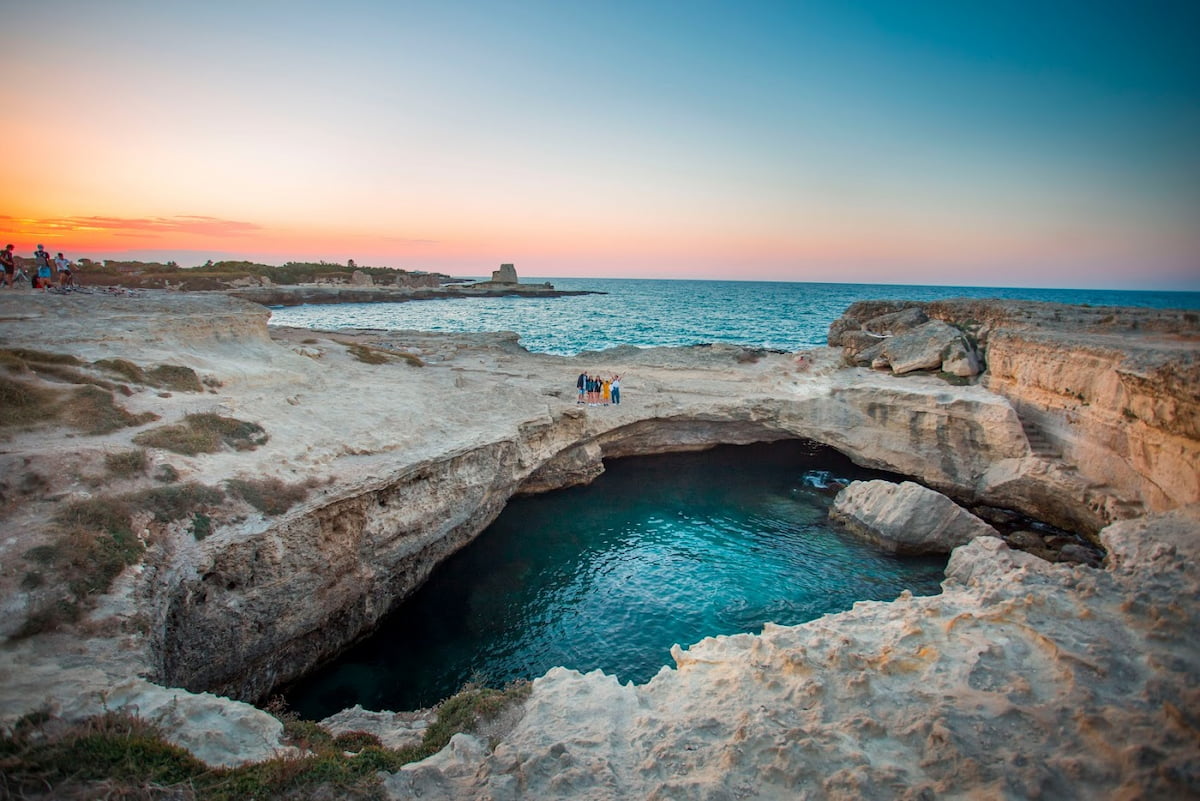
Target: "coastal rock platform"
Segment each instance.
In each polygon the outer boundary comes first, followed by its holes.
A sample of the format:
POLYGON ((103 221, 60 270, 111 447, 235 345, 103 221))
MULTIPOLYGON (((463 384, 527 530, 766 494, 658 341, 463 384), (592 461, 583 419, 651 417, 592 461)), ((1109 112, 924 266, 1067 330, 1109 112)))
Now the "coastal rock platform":
POLYGON ((956 386, 935 375, 904 375, 844 365, 839 348, 816 349, 804 357, 728 346, 616 350, 570 357, 528 354, 513 334, 449 335, 399 331, 315 331, 269 327, 267 308, 220 294, 144 292, 136 296, 15 294, 0 297, 0 330, 15 379, 62 396, 118 360, 132 376, 193 370, 195 386, 169 389, 143 378, 107 383, 131 424, 90 435, 71 417, 54 417, 5 431, 0 549, 0 724, 44 708, 69 718, 116 708, 143 709, 165 722, 173 739, 216 765, 255 760, 281 749, 275 718, 250 706, 355 640, 425 579, 436 564, 482 531, 511 497, 591 481, 609 458, 760 441, 806 438, 937 490, 967 507, 1013 510, 1103 543, 1110 553, 1104 568, 1053 564, 984 536, 954 551, 943 595, 869 604, 798 627, 768 626, 762 635, 717 638, 674 651, 677 664, 641 688, 558 669, 537 680, 520 722, 496 747, 459 735, 445 752, 389 780, 397 797, 565 798, 926 797, 971 795, 1080 797, 1197 792, 1196 554, 1198 474, 1196 325, 1114 331, 1072 345, 1069 330, 1033 324, 989 330, 984 382, 956 386), (29 621, 61 600, 55 586, 28 578, 60 543, 55 521, 74 503, 166 487, 224 488, 266 480, 288 504, 261 507, 232 497, 181 517, 134 515, 144 553, 71 623, 30 635, 29 621), (111 457, 139 448, 134 438, 199 414, 261 426, 264 438, 187 454, 149 444, 143 472, 114 473, 111 457), (574 384, 579 371, 623 375, 620 406, 577 405, 574 384), (74 358, 69 371, 44 354, 74 358))

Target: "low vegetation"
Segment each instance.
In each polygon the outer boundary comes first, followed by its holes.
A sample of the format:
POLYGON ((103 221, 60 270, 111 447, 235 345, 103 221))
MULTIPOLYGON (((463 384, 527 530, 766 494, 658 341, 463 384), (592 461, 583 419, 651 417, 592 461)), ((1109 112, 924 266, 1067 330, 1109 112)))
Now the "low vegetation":
POLYGON ((108 591, 114 579, 127 567, 141 560, 148 543, 134 531, 134 518, 137 513, 149 514, 154 522, 167 523, 186 518, 220 503, 225 498, 222 490, 195 483, 187 483, 152 488, 122 495, 97 497, 74 501, 60 506, 52 521, 59 536, 52 544, 33 547, 23 554, 32 567, 21 583, 29 591, 49 584, 54 591, 52 596, 31 599, 34 609, 17 636, 29 636, 73 622, 94 603, 96 597, 108 591))
POLYGON ((143 449, 134 449, 130 450, 105 454, 105 464, 110 476, 118 478, 129 478, 144 475, 148 467, 149 461, 148 453, 143 449))
POLYGON ((133 383, 176 391, 202 392, 204 388, 200 378, 191 367, 165 364, 155 366, 147 370, 134 363, 124 359, 114 358, 99 360, 93 363, 95 367, 120 376, 133 383))
POLYGON ((273 284, 292 285, 318 281, 348 283, 353 273, 357 270, 369 275, 378 282, 392 283, 400 276, 407 275, 409 271, 387 267, 360 266, 353 263, 342 264, 325 262, 289 262, 282 265, 271 265, 245 261, 219 261, 193 267, 183 267, 174 262, 149 262, 108 260, 99 262, 84 258, 80 260, 81 274, 88 285, 117 285, 133 288, 152 288, 170 286, 187 290, 215 290, 228 288, 233 282, 250 277, 266 280, 273 284))
POLYGON ((236 768, 209 768, 184 750, 167 742, 155 726, 133 716, 111 712, 71 726, 44 713, 23 717, 0 742, 0 797, 62 798, 183 799, 190 801, 232 801, 236 799, 375 799, 383 797, 381 772, 394 772, 443 748, 455 732, 474 732, 480 724, 528 696, 529 683, 519 683, 501 691, 470 687, 444 702, 438 709, 437 721, 427 729, 422 744, 404 749, 385 748, 375 736, 357 731, 334 736, 312 722, 282 714, 286 739, 305 753, 301 756, 283 757, 236 768))
POLYGON ((266 515, 277 515, 285 512, 307 496, 309 487, 308 483, 288 484, 275 477, 256 479, 233 478, 226 481, 226 486, 231 495, 240 498, 266 515))
POLYGON ((66 425, 91 435, 105 434, 127 427, 134 427, 156 420, 158 416, 150 412, 134 415, 116 402, 111 391, 90 384, 67 391, 40 386, 32 382, 0 374, 0 407, 5 411, 0 417, 0 428, 22 429, 54 424, 66 425))
POLYGON ((111 393, 94 386, 86 386, 76 390, 63 399, 55 408, 59 420, 63 423, 91 435, 102 435, 128 427, 136 427, 159 419, 158 415, 152 412, 133 414, 117 403, 111 393))
POLYGON ((252 450, 264 444, 269 438, 262 427, 255 423, 225 417, 212 413, 187 414, 182 423, 160 427, 137 434, 134 438, 135 444, 168 450, 185 455, 218 452, 224 445, 240 451, 252 450))
POLYGON ((351 355, 361 362, 369 364, 382 364, 395 359, 401 359, 411 366, 422 367, 426 364, 419 357, 414 354, 402 351, 393 351, 358 343, 345 343, 351 355))

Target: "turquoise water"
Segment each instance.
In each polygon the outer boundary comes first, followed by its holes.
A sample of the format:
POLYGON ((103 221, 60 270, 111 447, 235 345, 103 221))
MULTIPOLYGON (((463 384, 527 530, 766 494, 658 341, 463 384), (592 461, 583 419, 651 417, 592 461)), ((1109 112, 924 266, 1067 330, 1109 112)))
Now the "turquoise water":
POLYGON ((512 501, 493 525, 447 562, 369 638, 286 693, 289 704, 305 717, 319 718, 358 703, 367 708, 399 710, 430 706, 475 679, 495 687, 513 679, 532 679, 557 665, 588 671, 599 668, 625 681, 644 682, 668 663, 671 644, 689 645, 711 635, 760 631, 766 621, 795 625, 868 599, 891 600, 906 588, 919 595, 939 593, 945 558, 900 558, 881 553, 827 526, 827 510, 840 481, 884 475, 859 468, 834 451, 812 443, 786 442, 614 461, 594 484, 512 501))
POLYGON ((1200 308, 1200 293, 803 283, 613 279, 527 279, 531 282, 549 280, 560 290, 592 290, 608 294, 550 298, 476 298, 398 303, 317 305, 272 309, 271 324, 321 329, 362 328, 459 332, 512 331, 519 334, 521 343, 531 351, 568 355, 620 346, 681 346, 720 342, 792 351, 825 345, 829 325, 854 301, 869 299, 931 300, 958 297, 995 297, 1081 304, 1146 306, 1164 308, 1200 308))

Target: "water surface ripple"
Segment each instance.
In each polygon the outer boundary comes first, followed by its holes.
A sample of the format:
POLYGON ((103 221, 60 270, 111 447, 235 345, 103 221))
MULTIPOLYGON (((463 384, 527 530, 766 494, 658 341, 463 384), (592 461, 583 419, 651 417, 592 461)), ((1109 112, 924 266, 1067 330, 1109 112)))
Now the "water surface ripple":
POLYGON ((490 528, 437 569, 425 586, 390 615, 372 636, 289 691, 288 702, 306 717, 321 717, 358 703, 369 709, 408 709, 432 705, 474 679, 495 686, 514 679, 531 679, 558 665, 586 671, 599 668, 625 681, 644 682, 669 663, 671 644, 689 645, 711 635, 760 631, 766 621, 793 625, 868 599, 891 600, 906 588, 919 595, 939 592, 945 558, 898 558, 882 553, 828 527, 827 512, 837 480, 880 475, 856 467, 838 453, 811 443, 790 442, 614 461, 594 484, 512 501, 490 528))
POLYGON ((630 279, 563 279, 549 279, 558 289, 597 291, 605 294, 549 298, 474 298, 397 303, 312 305, 272 309, 271 324, 319 329, 360 328, 454 332, 513 331, 529 351, 568 355, 620 346, 683 346, 720 342, 792 351, 825 345, 829 325, 854 301, 869 299, 931 300, 958 297, 998 297, 1056 302, 1184 308, 1200 308, 1200 293, 806 283, 630 279))

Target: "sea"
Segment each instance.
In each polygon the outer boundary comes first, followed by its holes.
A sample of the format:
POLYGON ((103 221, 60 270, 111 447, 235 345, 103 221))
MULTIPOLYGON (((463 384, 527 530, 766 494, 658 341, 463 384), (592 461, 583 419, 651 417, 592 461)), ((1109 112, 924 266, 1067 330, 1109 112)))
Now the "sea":
POLYGON ((327 330, 343 328, 461 332, 514 331, 527 351, 571 356, 626 345, 641 347, 727 343, 790 351, 826 345, 827 328, 856 300, 891 299, 924 301, 953 298, 1003 298, 1098 306, 1128 306, 1200 309, 1200 293, 1077 289, 1003 288, 862 284, 586 278, 522 278, 525 283, 551 282, 556 289, 604 293, 550 298, 462 298, 394 303, 311 305, 273 308, 270 324, 327 330))

